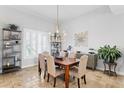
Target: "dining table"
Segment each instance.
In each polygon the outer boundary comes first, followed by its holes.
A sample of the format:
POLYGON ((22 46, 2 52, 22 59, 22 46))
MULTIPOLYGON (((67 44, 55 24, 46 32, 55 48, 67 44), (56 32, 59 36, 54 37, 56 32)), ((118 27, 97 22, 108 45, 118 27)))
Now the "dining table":
POLYGON ((55 64, 58 65, 65 67, 65 87, 68 88, 69 88, 69 78, 70 80, 69 71, 71 66, 76 65, 80 62, 78 61, 74 58, 65 58, 61 59, 55 58, 55 64))

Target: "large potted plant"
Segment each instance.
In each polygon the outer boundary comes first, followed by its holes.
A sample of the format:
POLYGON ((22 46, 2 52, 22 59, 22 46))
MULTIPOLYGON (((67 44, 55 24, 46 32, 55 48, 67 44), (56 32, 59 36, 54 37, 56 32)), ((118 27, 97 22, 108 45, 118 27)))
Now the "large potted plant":
POLYGON ((101 49, 98 49, 98 54, 99 58, 104 60, 104 62, 108 62, 113 63, 119 58, 123 55, 122 54, 116 46, 110 47, 110 45, 106 45, 102 47, 99 48, 101 49))

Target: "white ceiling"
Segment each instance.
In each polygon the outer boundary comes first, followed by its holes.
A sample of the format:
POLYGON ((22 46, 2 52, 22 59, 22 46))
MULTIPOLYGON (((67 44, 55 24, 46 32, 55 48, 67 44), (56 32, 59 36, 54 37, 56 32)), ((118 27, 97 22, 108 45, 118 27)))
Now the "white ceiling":
MULTIPOLYGON (((1 7, 9 8, 10 11, 10 9, 14 10, 19 11, 23 13, 25 13, 29 15, 32 15, 36 17, 43 18, 49 20, 55 21, 56 20, 57 10, 57 6, 55 5, 19 5, 21 6, 17 5, 12 5, 10 6, 3 6, 1 7)), ((59 21, 64 22, 62 21, 66 21, 68 20, 79 16, 91 11, 95 10, 97 8, 101 7, 101 5, 59 5, 59 21)))
MULTIPOLYGON (((13 23, 23 25, 23 24, 28 25, 30 24, 31 28, 32 26, 37 27, 35 26, 40 27, 42 28, 41 24, 45 23, 46 22, 52 24, 56 22, 57 14, 57 5, 2 5, 4 6, 0 6, 0 24, 3 23, 13 23)), ((59 23, 69 21, 79 17, 86 14, 95 13, 94 11, 96 10, 102 11, 105 9, 105 11, 108 10, 115 14, 119 14, 124 13, 124 6, 120 6, 106 5, 59 5, 59 23)), ((105 13, 104 11, 103 13, 105 13)))
POLYGON ((120 14, 124 13, 124 5, 111 5, 109 6, 111 10, 114 14, 120 14))

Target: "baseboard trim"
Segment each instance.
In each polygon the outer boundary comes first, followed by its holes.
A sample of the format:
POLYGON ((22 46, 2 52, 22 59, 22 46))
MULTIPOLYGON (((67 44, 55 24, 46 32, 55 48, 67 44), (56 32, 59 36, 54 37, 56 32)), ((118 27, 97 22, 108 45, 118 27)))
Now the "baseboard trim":
POLYGON ((118 75, 123 75, 124 77, 124 72, 117 72, 118 75))
MULTIPOLYGON (((123 75, 124 77, 124 72, 116 72, 118 76, 119 75, 123 75)), ((103 68, 98 68, 98 66, 96 69, 101 71, 105 71, 104 70, 103 68)))
POLYGON ((31 64, 33 65, 22 66, 22 69, 25 68, 36 66, 38 64, 31 64))

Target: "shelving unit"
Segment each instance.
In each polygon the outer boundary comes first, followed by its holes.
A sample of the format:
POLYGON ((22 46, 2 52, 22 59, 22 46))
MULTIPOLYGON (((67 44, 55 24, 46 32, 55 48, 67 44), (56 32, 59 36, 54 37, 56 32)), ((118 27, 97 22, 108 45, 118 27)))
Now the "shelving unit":
POLYGON ((51 52, 51 55, 56 56, 58 56, 62 48, 62 42, 61 35, 59 33, 55 33, 50 36, 51 52))
POLYGON ((14 71, 21 69, 21 65, 22 61, 21 58, 22 60, 21 45, 22 41, 21 40, 22 31, 12 30, 4 28, 3 27, 2 34, 2 73, 4 73, 14 71))

